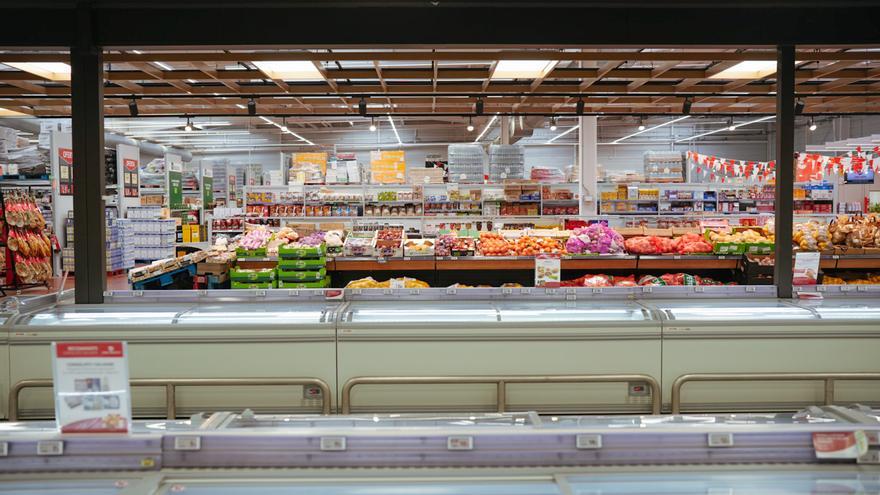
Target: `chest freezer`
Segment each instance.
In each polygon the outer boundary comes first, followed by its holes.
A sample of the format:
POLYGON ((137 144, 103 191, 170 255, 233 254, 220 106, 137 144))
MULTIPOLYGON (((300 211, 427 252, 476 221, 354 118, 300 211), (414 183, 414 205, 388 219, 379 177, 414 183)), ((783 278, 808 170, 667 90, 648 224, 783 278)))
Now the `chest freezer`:
MULTIPOLYGON (((749 300, 659 300, 648 303, 663 319, 663 403, 670 402, 673 382, 684 374, 803 373, 879 372, 880 365, 880 303, 875 300, 862 300, 856 303, 830 300, 808 304, 787 301, 753 299, 749 300)), ((785 381, 751 380, 734 382, 694 382, 682 387, 683 410, 693 411, 746 410, 794 410, 809 404, 822 404, 825 391, 823 381, 785 381)), ((839 401, 880 403, 880 385, 875 381, 839 383, 839 401)))
MULTIPOLYGON (((9 392, 9 365, 0 365, 0 420, 5 419, 7 414, 8 406, 7 400, 9 392)), ((10 315, 2 313, 0 313, 0 363, 9 363, 9 348, 8 344, 9 336, 7 325, 10 315)))
MULTIPOLYGON (((339 303, 317 302, 218 302, 203 303, 61 305, 18 317, 10 328, 9 362, 10 382, 51 377, 50 343, 54 341, 123 340, 129 343, 131 378, 320 378, 333 388, 335 384, 335 312, 339 303)), ((321 405, 321 396, 300 386, 261 386, 207 387, 180 387, 176 398, 178 414, 185 415, 200 411, 250 407, 267 412, 313 411, 321 405)), ((132 390, 135 416, 162 417, 165 413, 165 390, 160 387, 137 387, 132 390)), ((50 390, 26 389, 21 394, 21 417, 50 417, 53 410, 50 390)))
MULTIPOLYGON (((518 375, 536 377, 556 375, 641 374, 660 379, 660 325, 650 312, 637 303, 628 301, 511 301, 353 301, 341 314, 338 325, 339 384, 345 397, 345 383, 353 378, 374 377, 446 377, 453 382, 459 377, 518 375)), ((556 383, 526 384, 511 383, 505 386, 504 410, 538 410, 548 412, 650 411, 650 389, 644 382, 562 384, 556 383)), ((499 387, 493 383, 471 383, 424 384, 364 384, 350 390, 351 411, 495 411, 499 387)))

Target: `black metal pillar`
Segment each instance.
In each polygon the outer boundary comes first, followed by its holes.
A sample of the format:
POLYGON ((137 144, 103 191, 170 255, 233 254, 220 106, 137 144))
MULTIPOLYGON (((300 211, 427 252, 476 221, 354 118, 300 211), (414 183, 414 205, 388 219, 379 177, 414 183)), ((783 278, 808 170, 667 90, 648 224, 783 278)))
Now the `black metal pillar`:
POLYGON ((776 180, 775 203, 775 230, 776 250, 774 275, 778 298, 792 298, 793 253, 792 248, 794 168, 794 118, 795 54, 794 45, 777 46, 777 78, 776 117, 776 180))
POLYGON ((105 233, 105 214, 102 196, 104 188, 103 70, 102 51, 94 45, 91 14, 87 6, 81 5, 77 11, 77 37, 70 54, 71 66, 72 135, 74 182, 74 202, 75 301, 79 304, 90 304, 103 303, 103 294, 106 287, 105 233))

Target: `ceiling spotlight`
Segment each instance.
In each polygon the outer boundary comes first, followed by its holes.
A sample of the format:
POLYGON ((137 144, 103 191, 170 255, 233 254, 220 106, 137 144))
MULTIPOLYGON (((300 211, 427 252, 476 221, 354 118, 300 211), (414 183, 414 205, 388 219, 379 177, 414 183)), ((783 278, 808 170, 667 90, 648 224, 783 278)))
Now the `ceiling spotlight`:
POLYGON ((193 131, 193 127, 190 118, 187 118, 187 122, 184 128, 184 131, 188 132, 192 132, 193 131))
POLYGON ((375 118, 374 118, 372 119, 371 120, 371 125, 370 123, 369 129, 371 132, 375 132, 377 129, 377 127, 375 123, 375 118))
POLYGON ((367 105, 366 101, 364 97, 361 97, 358 103, 358 111, 361 116, 366 116, 367 114, 367 105))
POLYGON ((809 131, 815 131, 817 128, 817 126, 813 118, 811 117, 809 121, 809 131))
POLYGON ((248 102, 247 104, 248 114, 252 116, 257 114, 256 113, 257 109, 256 108, 256 103, 255 101, 252 97, 248 102))
POLYGON ((280 128, 281 131, 286 133, 287 131, 288 133, 288 128, 286 125, 286 117, 284 117, 282 122, 282 126, 280 128))
POLYGON ((128 105, 129 111, 131 117, 137 117, 139 112, 139 110, 135 99, 133 97, 128 105))
POLYGON ((646 127, 644 123, 644 120, 641 116, 639 119, 638 131, 643 131, 647 128, 646 127))
POLYGON ((732 117, 728 119, 728 130, 733 131, 735 131, 737 127, 733 122, 733 118, 732 117))
POLYGON ((482 97, 478 98, 475 104, 475 111, 476 115, 483 115, 484 109, 484 105, 482 97))
POLYGON ((796 99, 795 104, 794 111, 795 115, 801 115, 803 112, 805 108, 805 102, 801 99, 796 99))
POLYGON ((473 132, 475 128, 472 121, 472 117, 469 117, 468 124, 466 128, 468 132, 473 132))
POLYGON ((585 106, 585 104, 582 98, 578 98, 578 100, 576 103, 576 114, 579 115, 583 115, 585 106))
POLYGON ((689 115, 691 112, 692 102, 690 97, 685 97, 682 107, 682 113, 685 115, 689 115))
POLYGON ((551 131, 555 131, 557 130, 556 119, 555 117, 551 117, 550 122, 550 127, 549 127, 551 131))

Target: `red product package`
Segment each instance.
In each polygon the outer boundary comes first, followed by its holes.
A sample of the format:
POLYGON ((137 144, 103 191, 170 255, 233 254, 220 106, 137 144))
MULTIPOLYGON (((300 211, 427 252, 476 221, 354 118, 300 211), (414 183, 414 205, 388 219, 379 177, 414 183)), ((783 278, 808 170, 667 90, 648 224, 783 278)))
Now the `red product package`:
POLYGON ((584 278, 583 285, 585 287, 609 287, 613 286, 611 277, 603 274, 598 274, 596 275, 588 275, 584 278))
POLYGON ((668 273, 661 275, 661 278, 667 285, 674 286, 695 286, 701 284, 701 279, 699 276, 682 273, 668 273))
POLYGON ((645 275, 640 278, 638 282, 638 286, 661 286, 666 285, 666 282, 662 279, 652 275, 645 275))
POLYGON ((634 275, 630 275, 626 277, 614 277, 613 282, 614 286, 619 287, 633 287, 638 285, 635 280, 634 275))

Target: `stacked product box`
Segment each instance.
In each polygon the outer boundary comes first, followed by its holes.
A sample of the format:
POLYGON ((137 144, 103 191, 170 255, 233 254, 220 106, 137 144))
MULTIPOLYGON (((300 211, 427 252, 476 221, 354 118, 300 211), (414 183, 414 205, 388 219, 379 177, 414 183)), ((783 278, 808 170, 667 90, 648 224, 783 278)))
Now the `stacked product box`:
MULTIPOLYGON (((127 220, 115 218, 108 216, 106 220, 105 241, 106 250, 105 255, 106 268, 108 272, 133 268, 135 259, 134 242, 130 225, 127 220)), ((72 219, 69 219, 66 228, 66 237, 69 245, 62 249, 62 266, 64 270, 74 272, 75 260, 73 243, 74 233, 72 219)))
POLYGON ((330 286, 330 278, 327 274, 326 265, 326 245, 322 244, 315 246, 292 245, 279 247, 279 258, 277 274, 277 287, 288 289, 319 288, 325 288, 330 286))
POLYGON ((519 145, 489 145, 489 181, 495 183, 500 183, 507 179, 523 179, 525 170, 524 161, 524 148, 519 145))
POLYGON ((173 257, 175 253, 176 227, 176 219, 151 219, 129 218, 130 231, 133 241, 134 259, 149 261, 173 257))
POLYGON ((483 183, 484 173, 484 158, 485 156, 482 145, 476 144, 450 144, 448 147, 448 161, 447 170, 448 182, 471 183, 483 183))

